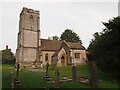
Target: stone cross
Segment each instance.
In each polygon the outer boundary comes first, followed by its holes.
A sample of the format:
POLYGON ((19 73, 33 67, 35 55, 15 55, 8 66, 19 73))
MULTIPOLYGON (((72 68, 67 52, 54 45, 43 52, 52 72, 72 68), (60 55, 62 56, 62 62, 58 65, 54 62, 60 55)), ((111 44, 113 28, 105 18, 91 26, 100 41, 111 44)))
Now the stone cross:
POLYGON ((75 81, 76 81, 77 73, 76 67, 74 66, 72 66, 72 80, 75 81))
POLYGON ((60 74, 58 70, 56 70, 55 73, 56 76, 55 81, 55 88, 59 88, 60 87, 59 76, 60 74))
POLYGON ((19 82, 18 77, 20 66, 20 64, 17 64, 17 70, 16 77, 14 79, 14 87, 20 86, 20 80, 19 82))
POLYGON ((46 65, 46 72, 45 76, 48 76, 48 72, 49 64, 48 62, 46 65))
POLYGON ((99 79, 98 81, 97 71, 97 67, 95 61, 89 61, 89 67, 90 75, 89 82, 90 86, 97 87, 98 87, 98 83, 99 79))
POLYGON ((19 72, 20 64, 17 64, 17 69, 16 78, 18 81, 18 76, 19 72))
POLYGON ((48 75, 48 73, 49 63, 47 63, 46 66, 46 72, 43 78, 44 80, 49 81, 51 79, 48 75))

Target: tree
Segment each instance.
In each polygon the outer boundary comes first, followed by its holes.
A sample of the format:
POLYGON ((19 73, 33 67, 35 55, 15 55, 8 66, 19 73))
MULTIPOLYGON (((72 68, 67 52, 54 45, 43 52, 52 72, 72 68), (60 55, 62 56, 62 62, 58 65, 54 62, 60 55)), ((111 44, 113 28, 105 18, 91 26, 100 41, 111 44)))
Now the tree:
POLYGON ((94 59, 95 60, 96 60, 98 67, 103 71, 111 74, 113 77, 114 78, 117 80, 120 77, 118 77, 120 73, 120 17, 115 17, 117 18, 110 19, 107 23, 103 22, 103 24, 105 27, 105 29, 101 32, 98 33, 98 32, 94 34, 94 40, 93 38, 88 48, 88 50, 89 50, 91 54, 94 59))
POLYGON ((2 63, 5 64, 14 64, 15 62, 15 57, 13 53, 12 54, 11 49, 4 49, 6 50, 2 50, 0 51, 2 54, 2 63))
POLYGON ((48 37, 49 40, 60 40, 59 36, 55 35, 56 36, 48 37))
POLYGON ((74 30, 66 29, 61 35, 60 39, 63 40, 65 40, 67 42, 73 42, 82 44, 82 41, 81 41, 79 36, 74 32, 72 31, 74 30))

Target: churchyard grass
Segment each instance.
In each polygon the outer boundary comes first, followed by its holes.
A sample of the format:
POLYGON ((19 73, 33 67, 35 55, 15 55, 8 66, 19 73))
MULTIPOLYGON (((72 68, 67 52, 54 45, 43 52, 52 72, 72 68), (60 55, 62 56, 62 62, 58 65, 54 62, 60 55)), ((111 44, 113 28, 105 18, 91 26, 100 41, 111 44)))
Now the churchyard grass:
POLYGON ((11 83, 11 76, 9 68, 15 66, 11 64, 10 65, 8 64, 4 64, 6 65, 2 65, 2 88, 9 88, 11 83))
MULTIPOLYGON (((24 69, 25 70, 20 70, 19 74, 19 78, 20 82, 21 83, 20 88, 54 88, 54 84, 50 84, 46 83, 47 82, 42 79, 45 74, 45 72, 31 72, 24 69)), ((8 65, 4 64, 3 66, 2 64, 2 87, 5 88, 11 88, 11 77, 10 70, 8 70, 9 68, 15 66, 13 65, 8 65)), ((101 80, 99 84, 100 87, 103 88, 116 88, 119 86, 116 84, 112 84, 111 77, 107 74, 104 73, 99 70, 98 69, 99 79, 100 80, 101 80)), ((62 76, 63 77, 71 76, 72 74, 72 69, 71 71, 72 67, 70 66, 65 66, 61 67, 55 67, 51 69, 49 69, 49 76, 51 77, 55 77, 55 70, 59 70, 60 74, 60 80, 62 76)), ((61 88, 92 88, 88 85, 84 84, 72 81, 73 82, 65 82, 60 85, 61 88)), ((77 76, 88 77, 89 77, 88 65, 84 64, 86 65, 80 65, 76 66, 77 68, 77 76)), ((15 75, 16 72, 14 70, 13 74, 15 75)), ((42 68, 45 69, 45 68, 46 67, 42 68)))

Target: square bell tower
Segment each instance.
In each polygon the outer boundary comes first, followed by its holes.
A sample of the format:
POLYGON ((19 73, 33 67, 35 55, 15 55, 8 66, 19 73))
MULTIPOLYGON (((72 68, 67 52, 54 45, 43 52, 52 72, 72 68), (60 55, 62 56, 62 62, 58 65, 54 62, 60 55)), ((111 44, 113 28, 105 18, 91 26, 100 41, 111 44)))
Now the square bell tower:
POLYGON ((19 27, 18 40, 17 44, 16 57, 16 63, 19 63, 24 65, 25 64, 32 64, 35 60, 38 61, 40 60, 38 60, 39 58, 39 39, 40 35, 39 24, 39 11, 31 9, 26 8, 24 7, 20 14, 19 27))

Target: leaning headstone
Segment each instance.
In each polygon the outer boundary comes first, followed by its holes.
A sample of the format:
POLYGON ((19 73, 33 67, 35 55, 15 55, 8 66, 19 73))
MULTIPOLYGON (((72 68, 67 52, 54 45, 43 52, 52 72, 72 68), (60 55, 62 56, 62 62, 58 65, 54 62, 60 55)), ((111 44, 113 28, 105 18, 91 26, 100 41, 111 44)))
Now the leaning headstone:
POLYGON ((43 79, 49 81, 50 80, 50 76, 49 78, 48 73, 49 63, 47 63, 46 66, 46 71, 44 76, 43 79))
POLYGON ((99 82, 97 74, 97 67, 95 61, 89 61, 89 67, 90 75, 89 82, 90 86, 97 87, 98 87, 98 82, 99 82))
POLYGON ((60 84, 59 77, 60 74, 58 70, 56 70, 55 73, 56 76, 55 81, 55 88, 60 88, 60 84))
POLYGON ((72 80, 75 81, 76 81, 77 75, 77 71, 75 66, 72 66, 72 80))

